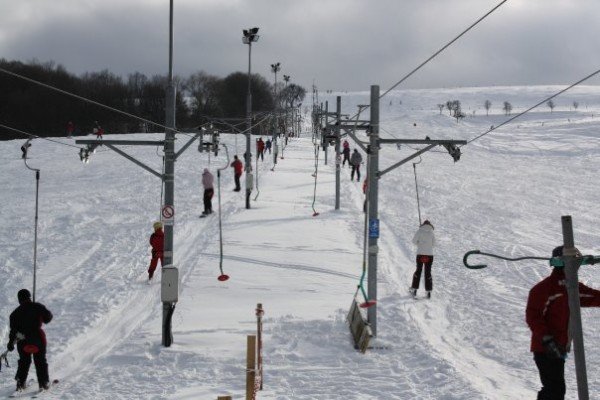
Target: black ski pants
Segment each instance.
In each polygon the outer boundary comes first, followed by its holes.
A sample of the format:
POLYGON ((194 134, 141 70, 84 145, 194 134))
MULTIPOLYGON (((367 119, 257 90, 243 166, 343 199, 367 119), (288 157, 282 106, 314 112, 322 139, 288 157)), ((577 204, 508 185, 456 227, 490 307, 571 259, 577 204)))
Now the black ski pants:
POLYGON ((239 191, 241 190, 240 181, 241 174, 237 174, 237 172, 234 176, 235 186, 235 191, 239 191))
POLYGON ((352 179, 353 181, 355 172, 356 172, 357 177, 357 181, 360 181, 360 164, 356 165, 353 165, 352 163, 351 168, 352 166, 351 175, 351 181, 352 179))
POLYGON ((561 358, 552 358, 541 352, 534 352, 534 360, 538 368, 542 387, 537 396, 537 400, 562 400, 565 398, 566 388, 564 376, 564 368, 565 360, 561 358))
MULTIPOLYGON (((38 352, 33 355, 33 361, 35 365, 38 383, 40 387, 44 386, 49 383, 48 365, 46 358, 46 349, 45 345, 41 345, 38 352)), ((24 345, 20 342, 16 344, 19 355, 18 366, 15 378, 18 384, 24 385, 26 382, 31 363, 32 355, 23 350, 24 345)))
POLYGON ((416 270, 413 276, 412 285, 411 287, 414 289, 418 289, 420 285, 421 275, 424 266, 425 272, 425 287, 426 291, 432 291, 432 280, 431 269, 433 261, 433 255, 422 255, 418 254, 416 257, 416 270))
POLYGON ((212 198, 214 194, 214 190, 213 188, 209 188, 204 190, 203 200, 204 206, 204 210, 205 214, 211 213, 212 211, 212 198))

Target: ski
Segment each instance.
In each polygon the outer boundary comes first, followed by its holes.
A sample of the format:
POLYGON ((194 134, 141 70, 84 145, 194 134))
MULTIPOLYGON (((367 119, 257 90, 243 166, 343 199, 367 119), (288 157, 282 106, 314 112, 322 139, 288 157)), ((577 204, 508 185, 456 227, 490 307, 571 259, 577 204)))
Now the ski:
POLYGON ((48 388, 49 389, 40 389, 29 398, 33 398, 31 399, 39 398, 39 396, 43 396, 45 393, 49 392, 52 388, 53 387, 59 383, 59 381, 58 379, 54 379, 50 384, 48 388))

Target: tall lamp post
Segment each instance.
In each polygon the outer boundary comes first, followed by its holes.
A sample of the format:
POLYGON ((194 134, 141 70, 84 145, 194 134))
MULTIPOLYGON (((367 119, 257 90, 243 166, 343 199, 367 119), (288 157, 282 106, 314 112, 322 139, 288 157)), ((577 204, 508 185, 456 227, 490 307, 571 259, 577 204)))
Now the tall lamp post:
POLYGON ((274 94, 276 98, 277 94, 277 73, 280 69, 280 62, 278 62, 274 64, 271 64, 271 69, 274 74, 275 78, 274 89, 274 94))
POLYGON ((253 185, 251 171, 251 135, 252 119, 251 115, 252 111, 251 80, 251 48, 252 42, 257 42, 259 38, 258 32, 259 28, 256 27, 243 30, 243 36, 242 40, 244 44, 248 44, 249 48, 248 65, 248 86, 247 99, 246 116, 247 120, 246 143, 245 165, 246 177, 246 209, 250 209, 250 198, 253 185))
MULTIPOLYGON (((284 135, 285 139, 285 143, 287 146, 288 132, 287 122, 288 118, 288 111, 287 106, 286 104, 285 113, 285 117, 284 122, 285 130, 284 135)), ((287 89, 287 85, 290 79, 290 75, 283 75, 283 78, 285 82, 285 86, 287 89)))

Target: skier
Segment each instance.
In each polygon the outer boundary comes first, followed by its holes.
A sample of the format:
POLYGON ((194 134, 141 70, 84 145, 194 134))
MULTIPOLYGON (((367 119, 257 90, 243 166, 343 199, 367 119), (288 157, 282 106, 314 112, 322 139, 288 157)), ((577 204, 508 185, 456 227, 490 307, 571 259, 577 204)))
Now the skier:
POLYGON ((263 162, 264 160, 264 154, 265 144, 261 136, 261 138, 258 139, 256 143, 257 153, 257 161, 259 157, 260 157, 263 162))
POLYGON ((72 137, 75 127, 72 121, 70 121, 67 123, 66 130, 67 136, 68 138, 72 137))
POLYGON ((16 390, 19 392, 25 389, 32 356, 35 365, 37 378, 40 391, 48 390, 49 386, 49 381, 48 366, 46 358, 46 347, 47 345, 45 333, 41 327, 43 323, 47 324, 52 320, 53 315, 42 303, 32 302, 30 292, 26 289, 21 289, 17 294, 19 305, 10 315, 10 324, 9 341, 7 347, 8 351, 13 351, 15 347, 15 342, 19 354, 18 367, 15 378, 16 382, 16 390))
POLYGON ((27 140, 26 143, 21 146, 22 155, 22 159, 26 159, 27 157, 28 150, 31 146, 30 140, 27 140))
POLYGON ((431 269, 433 261, 433 250, 435 243, 434 227, 429 220, 425 220, 414 235, 412 242, 417 246, 416 265, 416 270, 413 276, 412 284, 410 290, 411 295, 415 297, 420 284, 421 275, 423 267, 425 267, 425 288, 427 292, 427 297, 430 298, 432 289, 432 282, 431 269))
POLYGON ((360 181, 360 166, 362 162, 362 155, 357 151, 359 150, 355 149, 351 157, 349 162, 352 168, 351 173, 351 181, 352 179, 353 181, 355 172, 356 172, 357 178, 357 182, 360 181))
MULTIPOLYGON (((533 354, 534 360, 539 371, 542 387, 538 394, 537 399, 564 399, 566 388, 564 376, 564 365, 567 354, 570 350, 570 337, 568 328, 570 315, 569 311, 568 296, 565 284, 565 275, 563 267, 554 267, 550 275, 537 284, 530 290, 526 310, 526 321, 532 333, 530 350, 533 354)), ((600 307, 600 291, 591 288, 578 282, 581 307, 600 307)), ((552 257, 561 257, 563 253, 563 245, 553 249, 552 257)))
POLYGON ((99 125, 98 121, 94 121, 93 133, 95 134, 97 139, 102 139, 104 133, 104 129, 99 125))
POLYGON ((205 168, 202 177, 202 183, 204 190, 203 198, 204 206, 204 211, 201 216, 205 216, 210 214, 213 212, 212 207, 212 202, 211 200, 214 194, 214 177, 207 168, 205 168))
POLYGON ((266 151, 267 149, 270 155, 271 153, 271 151, 272 143, 270 139, 267 139, 266 144, 265 142, 266 151))
POLYGON ((350 159, 350 149, 349 144, 347 140, 344 140, 343 145, 343 151, 342 149, 343 159, 342 166, 344 166, 346 162, 347 160, 350 167, 351 166, 350 159))
POLYGON ((159 260, 160 260, 162 268, 163 264, 164 234, 162 230, 163 226, 162 222, 158 221, 153 224, 154 232, 150 237, 149 242, 152 248, 152 257, 150 265, 148 271, 149 277, 149 281, 152 279, 159 260))
POLYGON ((234 160, 231 164, 230 166, 235 169, 234 170, 234 177, 236 188, 233 190, 239 192, 241 189, 240 182, 240 178, 242 174, 244 168, 242 162, 239 160, 237 155, 234 155, 234 160))

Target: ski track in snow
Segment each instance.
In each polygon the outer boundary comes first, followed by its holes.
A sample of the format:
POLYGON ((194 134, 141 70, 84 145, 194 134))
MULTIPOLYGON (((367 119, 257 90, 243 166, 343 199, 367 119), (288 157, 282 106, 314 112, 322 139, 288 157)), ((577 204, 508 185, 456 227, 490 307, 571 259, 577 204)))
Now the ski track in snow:
MULTIPOLYGON (((517 399, 534 397, 540 383, 529 349, 529 330, 523 321, 528 289, 550 272, 542 262, 508 263, 487 259, 487 269, 472 271, 462 267, 462 254, 473 249, 508 255, 545 255, 561 240, 560 215, 573 214, 576 241, 584 253, 597 254, 599 212, 592 191, 600 171, 598 152, 597 87, 579 87, 572 94, 583 105, 578 112, 539 110, 463 148, 462 160, 455 164, 442 148, 426 153, 417 167, 422 215, 433 221, 438 241, 433 270, 433 299, 415 301, 406 293, 413 273, 414 248, 410 242, 418 224, 412 163, 407 163, 380 179, 380 211, 378 333, 366 355, 354 351, 345 320, 361 271, 363 238, 362 183, 349 182, 349 168, 342 168, 342 208, 334 212, 334 156, 330 149, 328 166, 320 153, 316 205, 319 216, 312 218, 314 151, 310 139, 292 140, 272 172, 272 156, 259 163, 260 194, 250 210, 244 210, 243 194, 233 193, 230 167, 222 173, 224 265, 231 281, 218 283, 218 229, 216 215, 199 220, 201 205, 200 172, 207 165, 205 155, 189 150, 177 162, 175 262, 181 269, 181 295, 173 319, 175 343, 168 349, 160 345, 161 311, 159 281, 146 285, 151 223, 158 213, 160 190, 158 179, 111 152, 98 149, 87 166, 79 163, 74 149, 36 140, 32 149, 41 169, 38 268, 38 298, 56 314, 47 328, 51 377, 61 378, 61 385, 43 397, 66 399, 209 399, 226 394, 241 397, 244 389, 245 335, 255 332, 254 305, 262 301, 265 307, 264 333, 265 389, 258 397, 266 399, 517 399)), ((496 108, 509 96, 516 112, 556 89, 554 87, 394 91, 381 101, 381 137, 471 138, 506 118, 493 112, 488 118, 480 105, 488 97, 496 108), (460 123, 427 107, 447 98, 459 98, 471 115, 460 123)), ((5 173, 0 176, 7 210, 3 215, 7 234, 0 236, 0 264, 6 273, 1 288, 0 333, 6 338, 9 312, 16 306, 15 291, 30 284, 34 179, 15 156, 22 141, 8 141, 0 155, 5 173)), ((600 355, 594 350, 600 339, 598 309, 582 310, 591 398, 600 392, 600 355)), ((414 152, 408 147, 383 146, 380 166, 385 167, 414 152)), ((343 112, 352 112, 369 97, 367 92, 342 96, 343 112)), ((12 354, 11 368, 0 372, 1 395, 12 392, 15 358, 12 354)), ((567 399, 577 398, 572 355, 566 364, 567 399)), ((132 153, 160 171, 160 159, 152 149, 134 149, 132 153)), ((581 269, 581 280, 594 287, 600 286, 593 269, 581 269)), ((221 154, 209 167, 221 166, 225 159, 221 154)))

